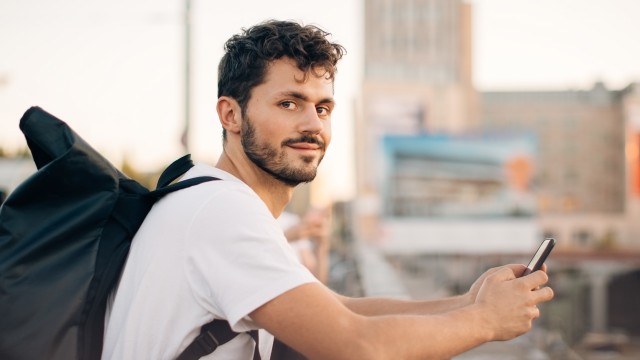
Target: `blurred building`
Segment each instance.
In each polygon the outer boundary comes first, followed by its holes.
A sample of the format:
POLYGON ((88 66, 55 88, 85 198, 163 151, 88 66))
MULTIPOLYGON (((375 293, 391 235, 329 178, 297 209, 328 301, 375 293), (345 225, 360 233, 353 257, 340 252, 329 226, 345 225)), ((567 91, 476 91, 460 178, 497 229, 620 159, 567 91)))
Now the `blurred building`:
MULTIPOLYGON (((464 232, 465 225, 476 224, 486 229, 485 237, 507 236, 521 240, 521 246, 503 247, 506 252, 525 249, 544 236, 558 237, 560 246, 594 248, 640 247, 640 227, 633 219, 640 214, 640 159, 640 103, 637 84, 621 90, 609 90, 600 82, 588 90, 480 92, 472 84, 472 6, 461 0, 365 0, 365 72, 356 120, 357 211, 361 238, 396 244, 418 234, 432 242, 443 236, 459 239, 465 244, 479 235, 477 231, 464 232), (533 210, 499 218, 493 210, 486 211, 486 201, 470 201, 502 192, 516 182, 514 175, 528 179, 519 196, 534 199, 533 210), (476 144, 453 157, 419 149, 443 136, 450 138, 438 146, 451 151, 465 141, 476 144), (513 153, 513 159, 487 157, 491 143, 513 153), (443 212, 434 209, 457 208, 448 220, 451 230, 432 232, 428 229, 443 228, 443 212), (520 147, 504 148, 523 139, 533 139, 533 145, 523 154, 520 147), (500 228, 511 228, 506 232, 492 229, 491 220, 500 228)), ((421 246, 415 242, 407 247, 421 246)))
POLYGON ((625 122, 624 126, 625 130, 625 147, 624 151, 626 160, 625 193, 626 193, 625 204, 626 221, 630 242, 635 242, 634 245, 640 247, 640 214, 640 83, 635 83, 620 92, 623 94, 620 105, 620 110, 624 115, 625 122))
POLYGON ((529 180, 535 145, 528 134, 496 136, 479 131, 479 97, 472 83, 471 6, 462 0, 426 0, 396 1, 374 0, 365 2, 365 73, 356 125, 357 141, 357 214, 359 236, 377 243, 389 252, 523 252, 534 246, 537 232, 533 207, 528 205, 518 208, 517 202, 530 202, 529 180), (524 173, 525 183, 516 184, 524 173))
MULTIPOLYGON (((610 248, 636 245, 630 227, 634 223, 627 210, 632 210, 634 193, 637 199, 637 183, 633 186, 634 178, 627 178, 627 163, 626 138, 630 137, 630 145, 634 138, 633 133, 626 135, 631 120, 630 109, 632 103, 637 103, 638 93, 637 86, 633 85, 621 90, 609 90, 601 83, 596 83, 591 90, 495 92, 481 92, 480 125, 482 129, 503 133, 530 131, 537 137, 539 145, 536 174, 536 194, 540 223, 545 236, 562 238, 561 246, 600 248, 610 248)), ((634 169, 633 164, 629 164, 629 171, 634 169)))
MULTIPOLYGON (((598 82, 589 90, 484 92, 476 90, 472 82, 472 6, 462 0, 366 0, 365 5, 365 72, 356 115, 356 157, 357 197, 354 207, 354 236, 387 255, 397 269, 408 268, 408 283, 422 288, 416 292, 429 297, 439 290, 467 289, 465 276, 479 272, 460 270, 464 264, 481 269, 510 261, 523 261, 544 236, 557 237, 559 246, 549 262, 553 270, 552 285, 558 292, 541 322, 571 343, 595 344, 593 340, 615 328, 632 335, 638 335, 638 317, 632 310, 640 295, 638 282, 640 258, 640 126, 640 84, 632 84, 623 89, 610 90, 598 82), (430 279, 438 286, 427 288, 430 279)), ((604 336, 606 347, 613 338, 604 336)))
POLYGON ((380 137, 389 134, 408 135, 429 131, 463 131, 471 122, 476 111, 468 106, 475 101, 475 93, 471 85, 471 22, 469 6, 458 0, 400 1, 372 0, 364 2, 365 16, 365 71, 356 129, 361 136, 357 136, 357 190, 361 196, 376 191, 375 172, 377 165, 376 150, 380 137))

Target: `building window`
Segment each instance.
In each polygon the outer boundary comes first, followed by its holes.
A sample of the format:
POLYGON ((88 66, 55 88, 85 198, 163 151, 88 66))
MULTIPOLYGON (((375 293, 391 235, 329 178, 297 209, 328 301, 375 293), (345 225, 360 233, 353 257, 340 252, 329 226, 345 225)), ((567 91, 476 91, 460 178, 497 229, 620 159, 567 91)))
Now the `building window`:
POLYGON ((589 246, 592 241, 593 235, 589 230, 585 229, 579 229, 574 232, 572 236, 573 238, 573 242, 576 246, 583 247, 589 246))
POLYGON ((579 207, 579 202, 577 198, 573 195, 567 195, 562 198, 562 209, 566 212, 572 212, 576 211, 579 207))

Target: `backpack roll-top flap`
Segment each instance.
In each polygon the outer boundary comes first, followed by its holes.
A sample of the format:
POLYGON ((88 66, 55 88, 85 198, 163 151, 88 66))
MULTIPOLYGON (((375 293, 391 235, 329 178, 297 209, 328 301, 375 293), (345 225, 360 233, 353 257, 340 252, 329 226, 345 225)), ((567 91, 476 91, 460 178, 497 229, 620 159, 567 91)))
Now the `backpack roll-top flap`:
POLYGON ((80 345, 78 340, 86 318, 86 304, 91 301, 90 290, 96 271, 95 265, 104 226, 118 200, 120 174, 114 167, 60 120, 38 108, 32 108, 22 117, 21 126, 39 169, 12 192, 0 209, 0 359, 75 359, 80 345))
POLYGON ((84 142, 76 133, 68 127, 66 123, 38 107, 30 107, 21 118, 19 126, 25 137, 38 170, 53 160, 60 157, 79 141, 84 142))

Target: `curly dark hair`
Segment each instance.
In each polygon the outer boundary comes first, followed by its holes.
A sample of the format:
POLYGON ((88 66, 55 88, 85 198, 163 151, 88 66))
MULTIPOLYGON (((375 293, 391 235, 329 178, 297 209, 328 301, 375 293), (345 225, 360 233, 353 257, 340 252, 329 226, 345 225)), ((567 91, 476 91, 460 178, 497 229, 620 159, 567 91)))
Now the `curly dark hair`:
MULTIPOLYGON (((295 22, 286 21, 269 20, 247 29, 243 29, 241 34, 234 35, 226 42, 224 47, 225 53, 220 62, 218 69, 218 96, 229 96, 236 100, 244 113, 253 88, 264 82, 268 66, 273 61, 284 57, 288 57, 295 61, 299 69, 307 73, 319 67, 325 71, 327 78, 333 80, 337 71, 336 64, 346 52, 344 47, 327 39, 331 34, 314 25, 302 25, 295 22)), ((226 133, 223 129, 223 139, 226 139, 226 133)))

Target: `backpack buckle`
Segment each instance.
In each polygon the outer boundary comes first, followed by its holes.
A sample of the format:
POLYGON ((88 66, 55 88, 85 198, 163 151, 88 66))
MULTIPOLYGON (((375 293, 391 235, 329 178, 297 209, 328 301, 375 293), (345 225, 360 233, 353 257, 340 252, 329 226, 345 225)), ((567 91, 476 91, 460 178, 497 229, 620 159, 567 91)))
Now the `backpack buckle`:
POLYGON ((216 338, 213 333, 207 331, 202 333, 197 337, 196 341, 206 354, 213 352, 221 343, 216 338))

